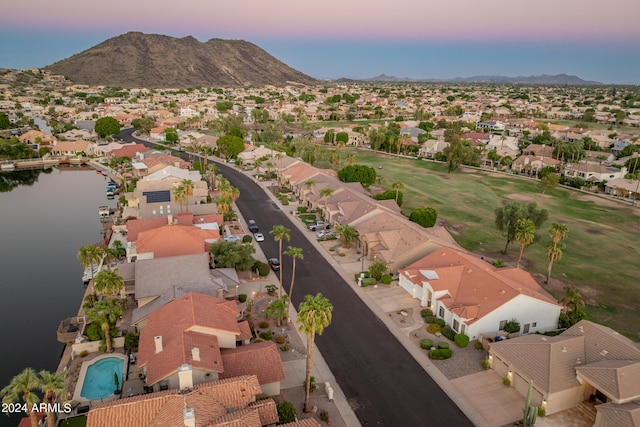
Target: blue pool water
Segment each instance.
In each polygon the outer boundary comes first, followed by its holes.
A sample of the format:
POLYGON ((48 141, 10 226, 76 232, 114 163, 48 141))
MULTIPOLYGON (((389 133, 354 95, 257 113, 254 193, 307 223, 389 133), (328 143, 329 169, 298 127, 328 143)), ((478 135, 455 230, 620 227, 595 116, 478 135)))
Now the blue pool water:
POLYGON ((114 373, 118 375, 120 388, 122 387, 123 377, 124 360, 117 357, 108 357, 99 360, 87 367, 86 375, 82 385, 81 396, 89 400, 99 400, 111 396, 116 389, 114 378, 114 373))

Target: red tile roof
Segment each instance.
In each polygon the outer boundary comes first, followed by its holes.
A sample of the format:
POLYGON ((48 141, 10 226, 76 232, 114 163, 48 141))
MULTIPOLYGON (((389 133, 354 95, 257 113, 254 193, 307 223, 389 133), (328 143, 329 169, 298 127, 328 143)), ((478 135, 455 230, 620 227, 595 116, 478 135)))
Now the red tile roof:
POLYGON ((146 219, 131 219, 126 222, 127 234, 127 242, 135 242, 138 238, 138 234, 143 231, 154 229, 168 224, 168 218, 150 218, 146 219))
POLYGON ((231 378, 240 375, 256 375, 260 384, 267 384, 284 380, 285 375, 279 350, 273 341, 265 341, 259 343, 238 347, 234 349, 224 349, 222 352, 222 359, 224 367, 224 371, 219 378, 231 378))
POLYGON ((220 238, 220 234, 218 230, 205 230, 189 225, 185 226, 179 225, 167 225, 157 228, 145 231, 139 233, 136 243, 136 249, 137 253, 141 253, 154 252, 154 258, 160 258, 201 253, 207 252, 205 242, 207 240, 214 241, 220 238))
POLYGON ((133 145, 123 145, 122 148, 112 151, 112 155, 115 157, 125 157, 134 158, 137 153, 143 153, 150 150, 143 144, 137 144, 133 145))

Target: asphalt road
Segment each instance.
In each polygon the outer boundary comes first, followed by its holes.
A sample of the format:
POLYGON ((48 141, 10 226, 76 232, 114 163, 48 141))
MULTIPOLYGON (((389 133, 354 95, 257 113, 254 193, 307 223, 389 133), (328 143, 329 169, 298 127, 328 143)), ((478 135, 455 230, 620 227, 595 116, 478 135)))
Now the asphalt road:
MULTIPOLYGON (((296 277, 292 300, 297 308, 305 295, 321 293, 330 300, 334 308, 332 323, 315 342, 357 416, 363 426, 442 426, 453 427, 473 425, 462 412, 403 347, 380 320, 372 313, 343 279, 310 242, 307 237, 291 222, 290 214, 281 211, 278 207, 251 178, 222 163, 217 163, 220 171, 241 192, 236 204, 245 220, 255 219, 266 240, 260 244, 267 258, 278 256, 278 244, 269 233, 274 225, 283 225, 290 229, 291 241, 283 241, 283 251, 288 245, 303 248, 304 259, 296 262, 296 277)), ((285 290, 289 289, 291 266, 286 256, 283 262, 283 279, 285 290)), ((118 136, 127 141, 134 140, 130 131, 125 131, 118 136)))

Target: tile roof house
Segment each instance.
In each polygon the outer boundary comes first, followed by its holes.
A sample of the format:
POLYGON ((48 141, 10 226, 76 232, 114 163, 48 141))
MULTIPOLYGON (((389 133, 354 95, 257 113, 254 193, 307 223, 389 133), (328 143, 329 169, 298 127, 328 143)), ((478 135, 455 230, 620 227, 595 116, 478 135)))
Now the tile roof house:
POLYGON ((206 230, 190 225, 176 225, 171 224, 138 233, 139 234, 134 246, 136 251, 127 251, 136 254, 138 260, 155 258, 159 258, 202 253, 208 253, 209 246, 220 238, 219 230, 206 230))
POLYGON ((636 402, 640 400, 640 345, 606 327, 586 320, 582 320, 557 336, 529 335, 492 343, 489 352, 490 365, 499 375, 511 378, 511 383, 521 394, 526 395, 529 381, 533 380, 532 404, 536 406, 544 405, 547 414, 553 414, 579 405, 586 400, 596 403, 597 416, 595 426, 640 426, 640 407, 636 402))
POLYGON ((503 329, 508 320, 517 319, 521 325, 523 334, 556 329, 561 307, 553 298, 548 295, 529 273, 517 268, 497 268, 482 259, 466 253, 443 246, 418 261, 399 270, 399 285, 415 298, 419 299, 421 306, 430 308, 438 318, 442 319, 458 333, 467 335, 472 339, 477 339, 483 334, 491 334, 503 329))
POLYGON ((256 376, 248 375, 196 385, 187 391, 176 389, 126 398, 93 406, 87 416, 87 427, 134 426, 138 427, 169 426, 201 427, 234 426, 258 427, 277 424, 278 420, 276 405, 272 399, 256 400, 256 396, 262 393, 256 376))
POLYGON ((264 394, 275 395, 280 394, 280 381, 285 378, 280 356, 274 343, 270 341, 236 348, 237 343, 250 333, 247 321, 237 321, 240 314, 235 300, 226 300, 197 293, 191 292, 168 303, 149 314, 148 326, 141 331, 138 358, 138 366, 142 367, 146 377, 146 384, 156 390, 171 388, 193 388, 194 384, 246 374, 256 374, 264 394))

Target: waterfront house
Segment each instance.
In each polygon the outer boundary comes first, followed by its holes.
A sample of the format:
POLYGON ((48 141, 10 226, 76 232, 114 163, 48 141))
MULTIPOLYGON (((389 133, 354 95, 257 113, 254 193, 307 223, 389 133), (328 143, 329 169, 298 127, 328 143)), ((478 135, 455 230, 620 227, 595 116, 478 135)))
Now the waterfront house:
POLYGON ((413 297, 419 300, 421 306, 430 308, 437 317, 442 319, 458 333, 467 335, 472 339, 477 339, 484 334, 493 334, 504 329, 507 322, 515 318, 520 324, 522 334, 556 329, 561 307, 527 272, 518 268, 497 268, 484 260, 475 256, 443 246, 421 259, 399 270, 399 285, 413 297))

